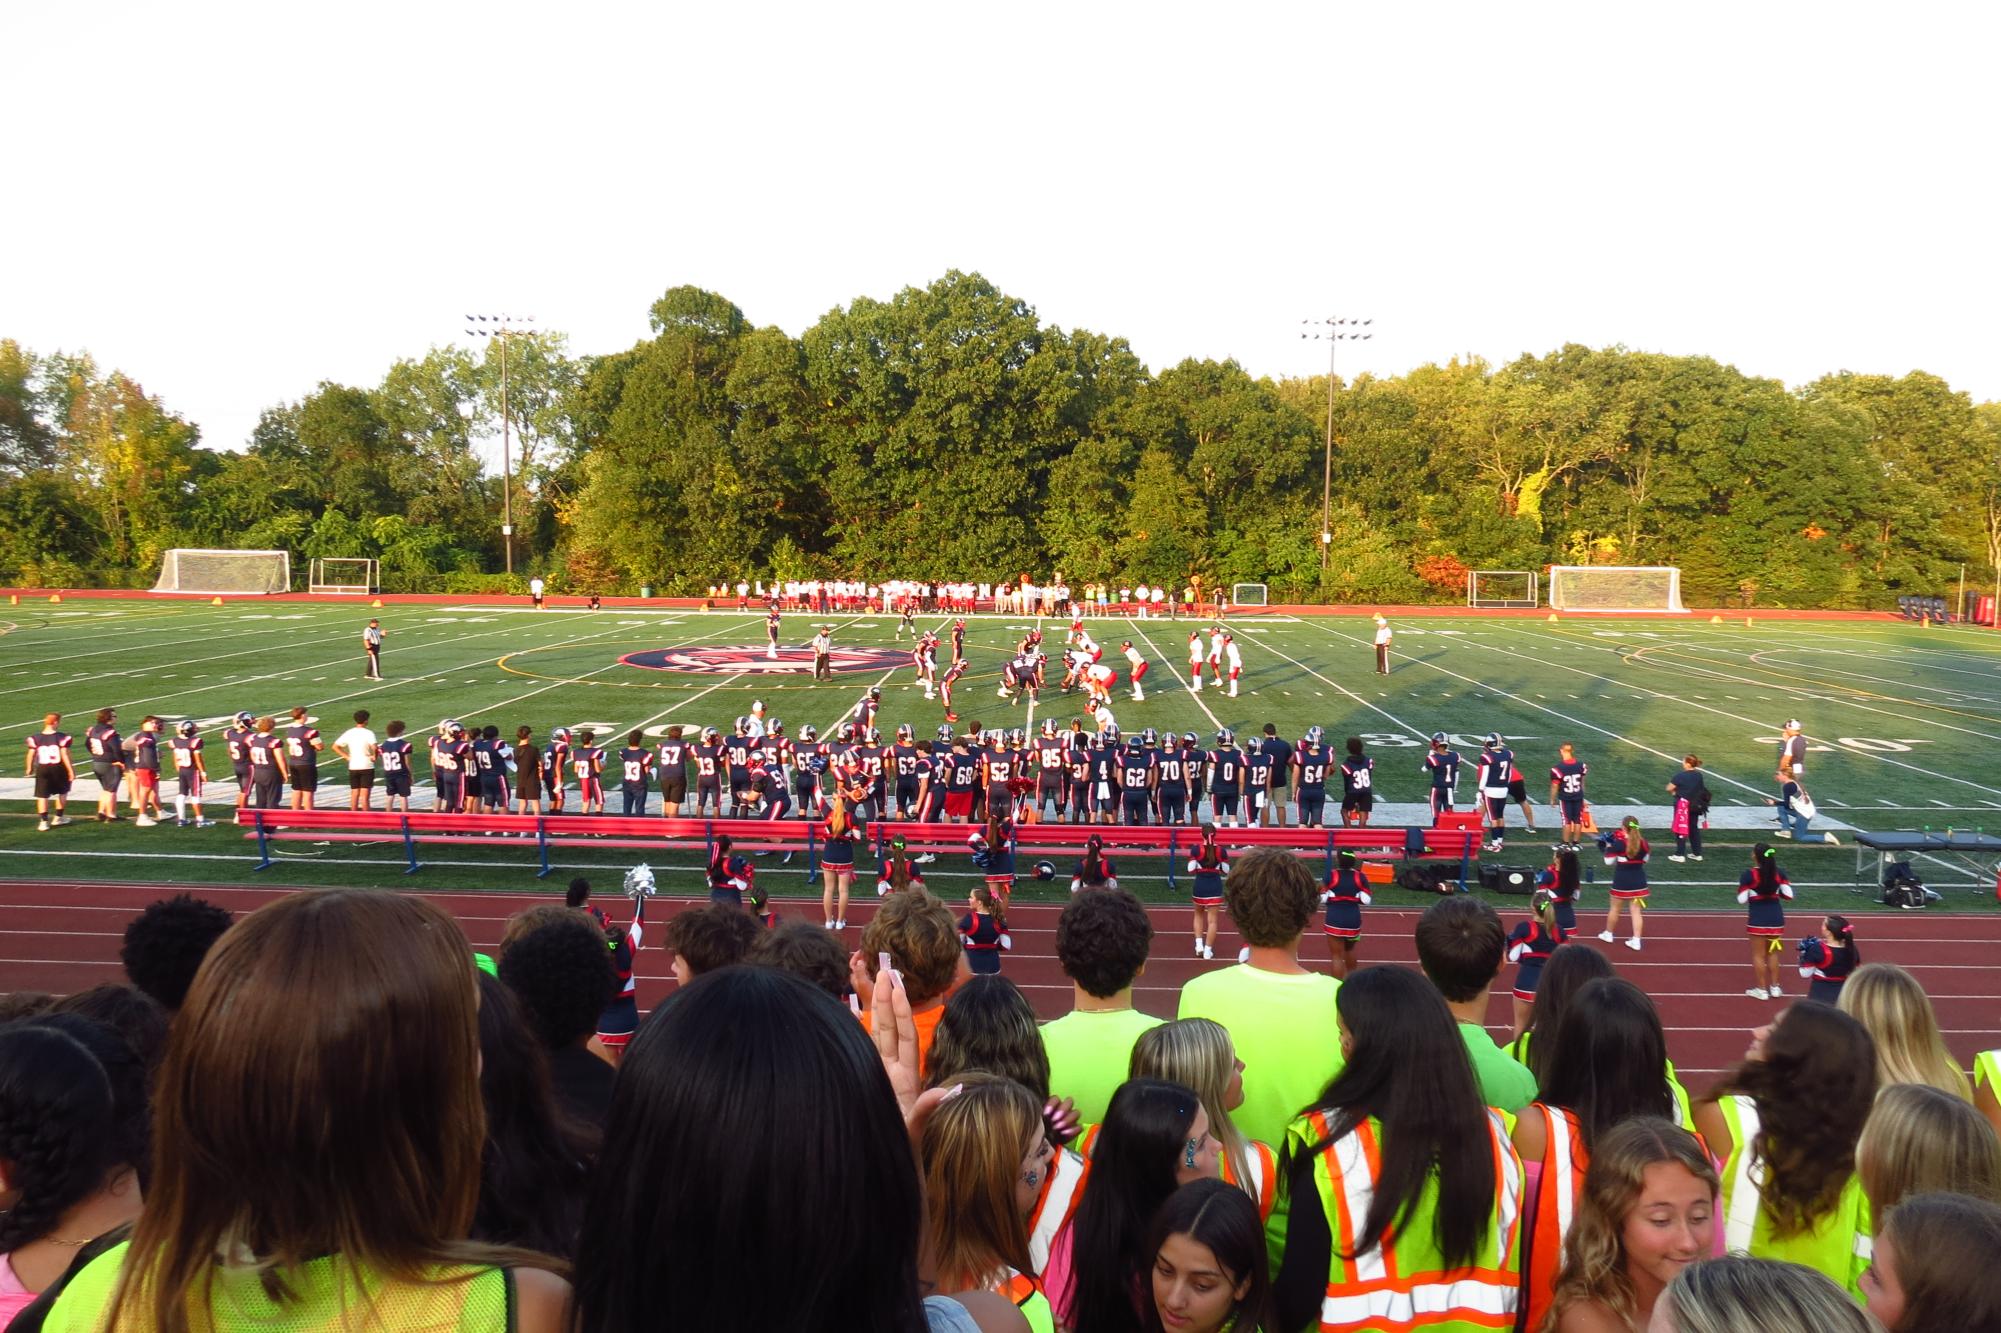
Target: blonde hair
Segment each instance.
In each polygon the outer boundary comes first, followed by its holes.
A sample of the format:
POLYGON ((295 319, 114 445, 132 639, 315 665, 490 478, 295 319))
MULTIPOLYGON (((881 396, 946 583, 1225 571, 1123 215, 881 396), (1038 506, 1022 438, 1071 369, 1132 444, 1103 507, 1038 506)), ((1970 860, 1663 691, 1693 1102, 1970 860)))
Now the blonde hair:
POLYGON ((1233 1123, 1224 1105, 1225 1093, 1236 1062, 1234 1048, 1226 1027, 1207 1018, 1188 1018, 1161 1023, 1145 1031, 1135 1043, 1129 1061, 1129 1078, 1151 1078, 1182 1085, 1195 1092, 1208 1115, 1210 1130, 1221 1143, 1236 1184, 1256 1200, 1256 1184, 1249 1165, 1253 1154, 1249 1141, 1233 1123))
POLYGON ((1006 1270, 1031 1271, 1027 1222, 1017 1206, 1014 1188, 1028 1144, 1043 1133, 1041 1108, 1033 1094, 1016 1082, 983 1072, 964 1072, 954 1078, 961 1092, 939 1105, 925 1126, 920 1152, 926 1208, 924 1251, 932 1257, 940 1291, 987 1289, 1006 1277, 1006 1270))
POLYGON ((1623 1238, 1625 1216, 1641 1199, 1646 1168, 1659 1164, 1677 1164, 1708 1186, 1713 1202, 1719 1187, 1715 1169, 1699 1140, 1691 1133, 1659 1117, 1636 1117, 1613 1128, 1599 1139, 1590 1157, 1573 1224, 1564 1239, 1562 1259, 1549 1312, 1542 1326, 1543 1333, 1553 1333, 1564 1310, 1574 1305, 1596 1302, 1629 1322, 1636 1313, 1635 1291, 1628 1273, 1623 1238))
POLYGON ((1971 1103, 1973 1093, 1965 1073, 1945 1046, 1929 996, 1911 974, 1893 964, 1871 963, 1858 968, 1841 988, 1837 1007, 1860 1022, 1875 1042, 1879 1083, 1884 1086, 1901 1083, 1927 1084, 1971 1103))
POLYGON ((1923 1084, 1899 1083, 1882 1088, 1856 1148, 1858 1174, 1874 1215, 1879 1217, 1909 1195, 1944 1190, 2001 1204, 2001 1139, 1986 1118, 1970 1104, 1939 1089, 1923 1084))
POLYGON ((1734 1256, 1697 1262, 1682 1270, 1663 1292, 1655 1310, 1667 1309, 1676 1333, 1768 1333, 1776 1329, 1809 1330, 1813 1333, 1882 1333, 1882 1325, 1856 1303, 1828 1277, 1802 1265, 1734 1256))

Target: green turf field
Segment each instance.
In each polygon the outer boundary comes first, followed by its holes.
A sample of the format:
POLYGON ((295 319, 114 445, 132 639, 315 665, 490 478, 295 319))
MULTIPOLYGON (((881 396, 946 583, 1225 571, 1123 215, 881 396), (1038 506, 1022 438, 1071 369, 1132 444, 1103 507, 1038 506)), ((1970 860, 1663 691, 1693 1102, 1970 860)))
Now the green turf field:
MULTIPOLYGON (((1398 621, 1394 674, 1374 676, 1366 617, 1236 619, 1246 667, 1239 698, 1185 689, 1187 621, 1092 620, 1091 630, 1124 676, 1117 645, 1129 637, 1152 661, 1146 702, 1115 701, 1121 727, 1197 732, 1206 746, 1219 726, 1248 737, 1270 721, 1290 740, 1319 723, 1333 742, 1360 734, 1377 760, 1378 823, 1406 822, 1395 804, 1423 801, 1423 738, 1443 729, 1471 761, 1488 730, 1509 737, 1540 804, 1557 744, 1569 739, 1591 767, 1589 793, 1600 815, 1638 806, 1654 844, 1658 906, 1724 906, 1770 795, 1779 724, 1797 715, 1810 741, 1807 778, 1828 829, 2001 828, 2001 780, 1987 749, 2001 738, 2001 634, 1878 622, 1623 620, 1427 617, 1398 621), (1665 782, 1689 749, 1702 755, 1718 803, 1705 864, 1666 863, 1665 782)), ((16 757, 0 793, 0 874, 195 881, 248 878, 250 860, 236 831, 95 825, 84 795, 78 824, 38 834, 19 774, 23 740, 52 709, 79 738, 97 708, 113 705, 128 736, 146 712, 199 719, 208 738, 211 777, 230 777, 216 732, 237 709, 276 715, 303 704, 331 742, 358 707, 370 710, 376 730, 395 717, 420 738, 445 716, 503 729, 595 726, 600 734, 728 724, 757 698, 796 735, 805 722, 827 731, 873 683, 884 686, 883 731, 907 720, 926 738, 943 719, 942 703, 926 703, 907 665, 840 674, 831 685, 722 667, 701 675, 622 665, 620 655, 672 647, 764 649, 763 615, 614 609, 595 612, 457 605, 383 607, 386 681, 364 680, 358 633, 371 611, 360 605, 75 600, 0 609, 0 711, 16 757)), ((974 667, 958 688, 961 723, 1029 727, 1031 707, 995 698, 999 669, 1028 620, 986 616, 971 619, 966 646, 974 667)), ((293 844, 279 873, 290 883, 404 883, 392 862, 371 848, 293 844)), ((529 888, 528 870, 491 864, 523 853, 440 846, 422 878, 427 887, 529 888)), ((1922 863, 1926 878, 1960 908, 1992 903, 1992 864, 1922 863)), ((1788 848, 1785 856, 1796 881, 1831 889, 1853 882, 1853 850, 1788 848)), ((908 650, 888 617, 839 621, 837 648, 908 650)), ((344 771, 331 752, 323 758, 322 806, 344 802, 344 771)), ((1549 838, 1516 835, 1502 861, 1539 864, 1549 838)), ((1081 698, 1063 699, 1052 683, 1032 721, 1081 713, 1081 698)), ((796 649, 811 635, 810 617, 787 615, 783 642, 796 649)), ((608 854, 570 856, 566 864, 623 864, 608 854)), ((1045 622, 1052 652, 1065 625, 1045 622)))

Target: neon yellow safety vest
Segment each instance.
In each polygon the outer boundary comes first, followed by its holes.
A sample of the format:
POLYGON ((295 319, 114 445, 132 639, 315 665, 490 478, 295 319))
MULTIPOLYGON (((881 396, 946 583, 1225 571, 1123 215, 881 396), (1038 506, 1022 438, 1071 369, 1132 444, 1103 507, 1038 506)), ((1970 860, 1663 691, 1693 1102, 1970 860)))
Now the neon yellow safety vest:
MULTIPOLYGON (((1328 1281, 1318 1327, 1324 1331, 1467 1333, 1513 1329, 1520 1297, 1522 1167, 1500 1115, 1489 1109, 1488 1122, 1497 1183, 1492 1215, 1472 1264, 1449 1267, 1437 1249, 1434 1227, 1438 1188, 1434 1177, 1398 1228, 1381 1244, 1349 1259, 1364 1224, 1380 1169, 1381 1124, 1372 1118, 1330 1144, 1313 1163, 1314 1180, 1332 1235, 1328 1281)), ((1286 1133, 1298 1152, 1331 1136, 1331 1126, 1322 1112, 1293 1121, 1286 1133)))
POLYGON ((996 1289, 1013 1302, 1023 1315, 1032 1333, 1055 1333, 1055 1323, 1052 1309, 1037 1279, 1010 1270, 1009 1278, 996 1289))
POLYGON ((1989 1084, 1993 1086, 1997 1099, 2001 1099, 2001 1049, 1977 1053, 1974 1062, 1974 1085, 1976 1089, 1983 1084, 1989 1084))
POLYGON ((1819 1271, 1859 1298, 1859 1277, 1872 1256, 1872 1225, 1868 1203, 1857 1177, 1850 1175, 1834 1209, 1803 1232, 1783 1239, 1772 1235, 1773 1217, 1763 1204, 1761 1189, 1766 1174, 1764 1164, 1750 1147, 1761 1123, 1753 1099, 1742 1095, 1727 1095, 1717 1102, 1731 1133, 1733 1145, 1721 1177, 1721 1202, 1727 1250, 1758 1258, 1797 1263, 1819 1271))
MULTIPOLYGON (((255 1270, 219 1268, 210 1322, 195 1318, 197 1328, 206 1324, 221 1333, 312 1333, 362 1323, 362 1311, 370 1311, 384 1328, 426 1330, 430 1333, 509 1333, 514 1302, 512 1275, 500 1268, 442 1268, 434 1282, 386 1282, 360 1275, 333 1256, 286 1271, 282 1276, 293 1297, 280 1303, 269 1296, 255 1270)), ((57 1300, 44 1327, 47 1333, 94 1333, 103 1328, 129 1244, 113 1248, 84 1268, 57 1300)), ((126 1321, 136 1326, 147 1322, 143 1317, 126 1321)))

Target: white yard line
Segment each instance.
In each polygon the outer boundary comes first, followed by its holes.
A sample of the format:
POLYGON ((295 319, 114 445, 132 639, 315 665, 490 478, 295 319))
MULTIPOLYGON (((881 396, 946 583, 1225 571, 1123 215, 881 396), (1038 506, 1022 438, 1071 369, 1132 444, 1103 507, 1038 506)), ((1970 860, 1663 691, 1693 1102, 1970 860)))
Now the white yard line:
POLYGON ((1188 678, 1183 676, 1175 667, 1171 657, 1161 653, 1156 643, 1145 632, 1133 618, 1126 616, 1126 622, 1154 653, 1162 657, 1167 669, 1181 684, 1197 707, 1208 717, 1213 727, 1221 729, 1222 723, 1202 699, 1200 693, 1193 691, 1188 678))

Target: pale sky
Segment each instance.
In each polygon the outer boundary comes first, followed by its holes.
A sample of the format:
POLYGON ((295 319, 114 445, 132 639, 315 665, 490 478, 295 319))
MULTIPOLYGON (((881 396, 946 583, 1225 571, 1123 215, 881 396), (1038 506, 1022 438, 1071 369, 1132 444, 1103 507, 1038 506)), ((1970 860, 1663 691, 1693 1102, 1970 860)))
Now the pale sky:
POLYGON ((533 314, 580 353, 616 351, 647 335, 646 309, 666 287, 692 282, 797 336, 832 307, 975 269, 1058 325, 1124 335, 1156 371, 1187 357, 1234 357, 1256 375, 1324 371, 1326 346, 1298 339, 1305 316, 1373 316, 1376 339, 1341 351, 1341 372, 1394 373, 1470 351, 1498 361, 1572 341, 1714 357, 1796 385, 1831 370, 1935 372, 1978 399, 2001 398, 1994 51, 2001 48, 2001 5, 1771 4, 908 4, 121 4, 11 4, 0 17, 10 174, 0 205, 0 332, 39 351, 88 349, 200 424, 210 446, 240 448, 262 408, 307 394, 322 378, 372 386, 395 359, 461 339, 466 312, 533 314))

